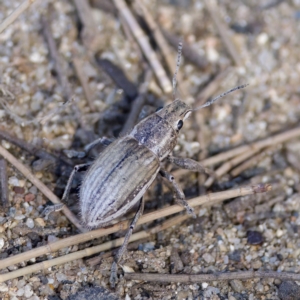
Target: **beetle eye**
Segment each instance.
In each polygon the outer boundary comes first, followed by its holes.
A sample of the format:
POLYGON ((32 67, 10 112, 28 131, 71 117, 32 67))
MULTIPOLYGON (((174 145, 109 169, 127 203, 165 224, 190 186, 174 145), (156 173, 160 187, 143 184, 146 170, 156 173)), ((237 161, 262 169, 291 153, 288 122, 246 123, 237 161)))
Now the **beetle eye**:
POLYGON ((183 121, 181 120, 179 120, 177 124, 177 129, 180 130, 183 126, 183 121))
POLYGON ((160 111, 163 107, 162 105, 160 108, 159 106, 156 110, 156 112, 160 111))

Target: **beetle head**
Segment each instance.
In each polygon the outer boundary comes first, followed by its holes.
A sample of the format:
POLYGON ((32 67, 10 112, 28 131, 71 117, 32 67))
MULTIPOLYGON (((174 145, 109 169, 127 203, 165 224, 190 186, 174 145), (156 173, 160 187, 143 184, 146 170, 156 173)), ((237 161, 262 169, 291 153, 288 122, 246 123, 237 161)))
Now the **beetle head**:
POLYGON ((178 99, 157 111, 156 114, 167 121, 172 127, 174 130, 178 131, 182 128, 184 121, 188 118, 192 111, 192 108, 184 102, 178 99))

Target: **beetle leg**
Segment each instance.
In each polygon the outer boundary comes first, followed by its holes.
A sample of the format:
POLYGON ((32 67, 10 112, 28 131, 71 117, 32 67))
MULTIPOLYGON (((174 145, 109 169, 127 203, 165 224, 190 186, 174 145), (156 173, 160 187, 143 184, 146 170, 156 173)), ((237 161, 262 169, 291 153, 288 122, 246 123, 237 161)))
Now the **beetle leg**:
POLYGON ((167 160, 170 162, 176 165, 181 168, 186 169, 197 172, 205 173, 214 177, 214 172, 211 170, 205 167, 198 162, 192 159, 179 157, 169 156, 168 155, 167 160))
POLYGON ((86 154, 94 147, 98 145, 99 144, 103 144, 101 145, 107 146, 113 142, 113 141, 109 139, 106 137, 102 137, 97 139, 96 140, 89 144, 84 147, 84 150, 86 154))
POLYGON ((132 221, 124 239, 124 241, 122 245, 119 249, 114 259, 114 261, 111 268, 110 283, 112 287, 115 287, 115 283, 117 282, 117 270, 118 266, 117 266, 121 259, 124 253, 127 248, 128 243, 131 236, 134 228, 139 218, 143 213, 144 207, 144 203, 143 196, 140 201, 140 204, 138 209, 132 221))
POLYGON ((196 217, 194 210, 192 207, 190 207, 185 198, 185 196, 182 190, 179 186, 175 180, 174 176, 166 171, 162 169, 159 172, 161 176, 168 180, 171 183, 174 194, 175 201, 186 209, 189 215, 190 214, 194 216, 192 217, 196 217))
POLYGON ((92 148, 100 144, 107 146, 113 141, 105 137, 101 137, 92 142, 84 147, 84 151, 68 150, 64 150, 64 153, 70 158, 81 158, 85 157, 92 148))
POLYGON ((70 191, 73 180, 76 173, 81 169, 86 167, 92 164, 94 162, 88 162, 90 163, 80 164, 75 166, 68 180, 63 196, 61 200, 63 202, 65 202, 68 198, 70 191))
POLYGON ((49 213, 61 211, 65 205, 62 203, 58 203, 60 204, 53 204, 55 205, 48 206, 43 210, 41 214, 45 216, 45 220, 48 220, 48 216, 51 214, 49 213))

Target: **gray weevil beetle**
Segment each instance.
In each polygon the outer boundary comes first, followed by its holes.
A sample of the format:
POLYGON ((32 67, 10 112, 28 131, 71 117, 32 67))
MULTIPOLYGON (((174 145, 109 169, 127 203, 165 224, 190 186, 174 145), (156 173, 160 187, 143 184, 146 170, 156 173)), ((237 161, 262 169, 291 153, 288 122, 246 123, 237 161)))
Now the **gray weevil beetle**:
MULTIPOLYGON (((178 204, 184 206, 189 214, 194 214, 193 210, 187 203, 183 192, 177 184, 172 175, 164 170, 161 163, 166 159, 182 168, 198 171, 203 171, 203 167, 197 162, 191 159, 176 157, 170 155, 176 144, 180 130, 192 111, 208 106, 218 99, 233 91, 245 87, 239 86, 225 93, 197 108, 193 109, 181 100, 176 100, 146 118, 136 125, 128 135, 111 142, 104 138, 97 140, 85 148, 86 152, 98 143, 104 143, 108 145, 99 155, 86 172, 80 190, 80 202, 82 223, 89 228, 94 228, 107 226, 114 220, 122 216, 131 208, 139 202, 139 207, 127 233, 123 244, 118 253, 112 266, 110 282, 113 287, 117 279, 117 266, 125 250, 135 225, 144 208, 143 196, 156 177, 158 173, 169 181, 174 191, 174 197, 178 204)), ((67 197, 74 174, 88 164, 83 164, 75 167, 69 179, 64 195, 63 200, 67 197)), ((176 74, 179 67, 181 48, 179 44, 177 68, 173 81, 174 91, 176 84, 176 74)))

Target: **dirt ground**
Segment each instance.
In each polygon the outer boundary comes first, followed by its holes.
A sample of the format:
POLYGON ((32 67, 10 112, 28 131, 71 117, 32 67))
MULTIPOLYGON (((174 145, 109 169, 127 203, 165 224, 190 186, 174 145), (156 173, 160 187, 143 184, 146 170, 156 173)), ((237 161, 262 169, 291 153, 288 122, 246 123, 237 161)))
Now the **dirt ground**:
MULTIPOLYGON (((250 85, 225 97, 209 107, 193 112, 180 131, 174 155, 191 158, 202 162, 205 167, 215 171, 214 176, 181 170, 170 163, 165 164, 183 189, 187 198, 264 183, 272 184, 272 192, 238 197, 217 204, 209 203, 196 209, 197 217, 191 218, 181 211, 182 221, 167 222, 173 217, 157 216, 156 220, 137 226, 136 231, 146 235, 132 243, 121 261, 118 272, 119 280, 114 290, 109 283, 110 267, 115 253, 112 249, 59 264, 48 266, 46 262, 123 237, 125 230, 114 233, 34 256, 28 260, 16 262, 9 259, 17 255, 74 236, 80 232, 63 212, 54 212, 47 216, 43 215, 44 208, 53 205, 40 188, 9 162, 0 161, 1 200, 0 213, 0 260, 11 262, 0 270, 0 299, 171 299, 273 299, 300 300, 300 286, 294 277, 242 279, 242 273, 231 280, 202 280, 195 283, 161 282, 170 274, 207 274, 254 271, 300 274, 300 131, 299 127, 300 113, 300 4, 299 0, 229 1, 172 0, 156 1, 102 1, 38 1, 34 2, 0 33, 0 147, 12 154, 60 199, 74 165, 92 161, 104 147, 95 147, 86 158, 70 158, 75 151, 82 152, 85 145, 100 137, 116 138, 127 134, 134 124, 150 113, 172 101, 172 79, 176 65, 177 46, 179 41, 183 41, 183 52, 177 80, 176 96, 195 109, 213 97, 242 84, 250 85), (213 162, 207 159, 249 143, 249 147, 213 162), (125 272, 140 272, 140 281, 125 279, 125 272), (158 281, 145 281, 144 273, 162 274, 158 281), (150 234, 149 229, 162 225, 167 229, 150 234), (27 267, 37 268, 24 274, 15 272, 27 267), (1 275, 14 274, 8 280, 1 275)), ((146 214, 174 204, 172 194, 164 180, 158 177, 144 196, 146 214)), ((79 218, 78 192, 84 171, 75 176, 66 206, 79 218)), ((0 25, 19 5, 31 2, 0 0, 0 25)), ((134 209, 122 219, 133 216, 134 209)))

